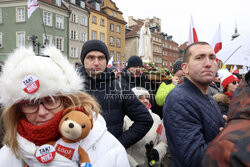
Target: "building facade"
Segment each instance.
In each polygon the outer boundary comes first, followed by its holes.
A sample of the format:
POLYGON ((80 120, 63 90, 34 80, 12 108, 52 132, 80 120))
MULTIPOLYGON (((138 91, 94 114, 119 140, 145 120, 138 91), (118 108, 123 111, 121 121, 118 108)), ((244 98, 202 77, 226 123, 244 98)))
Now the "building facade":
POLYGON ((66 0, 68 1, 64 1, 65 5, 68 9, 70 13, 69 22, 69 29, 68 33, 69 39, 69 61, 73 64, 81 64, 80 55, 82 46, 88 39, 89 30, 88 28, 89 16, 89 12, 87 8, 86 7, 85 1, 79 0, 66 0))
MULTIPOLYGON (((46 45, 53 44, 59 49, 64 53, 62 54, 68 55, 68 20, 69 14, 67 8, 59 0, 55 1, 47 0, 40 0, 39 3, 40 7, 33 13, 28 20, 27 13, 27 0, 21 0, 17 1, 13 0, 7 0, 3 2, 0 1, 0 35, 1 42, 0 53, 0 59, 1 61, 5 60, 8 54, 12 52, 15 48, 23 46, 32 46, 32 36, 36 37, 36 42, 42 46, 46 45)), ((35 51, 38 52, 38 48, 36 46, 35 51)), ((42 47, 39 48, 42 49, 42 47)))
POLYGON ((107 22, 108 26, 107 31, 108 42, 108 46, 110 53, 111 56, 113 56, 115 61, 121 61, 125 60, 125 27, 126 23, 122 15, 123 14, 117 7, 115 3, 111 0, 103 0, 103 4, 102 8, 103 10, 107 15, 107 22))

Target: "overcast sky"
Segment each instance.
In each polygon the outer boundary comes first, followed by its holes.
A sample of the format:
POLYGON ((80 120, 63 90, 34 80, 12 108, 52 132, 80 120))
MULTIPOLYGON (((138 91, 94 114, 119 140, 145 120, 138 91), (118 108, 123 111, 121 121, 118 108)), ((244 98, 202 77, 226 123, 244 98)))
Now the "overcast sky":
POLYGON ((144 19, 148 17, 153 19, 153 15, 161 19, 162 27, 162 31, 168 34, 173 36, 173 40, 175 40, 179 45, 188 40, 188 36, 191 16, 192 15, 198 38, 201 41, 211 42, 218 28, 219 23, 221 26, 222 38, 222 42, 225 44, 229 42, 233 33, 235 29, 235 25, 236 21, 239 34, 243 34, 250 31, 250 1, 248 0, 180 0, 113 0, 116 4, 119 9, 123 12, 123 16, 126 21, 128 21, 128 16, 133 16, 135 19, 140 18, 144 19))

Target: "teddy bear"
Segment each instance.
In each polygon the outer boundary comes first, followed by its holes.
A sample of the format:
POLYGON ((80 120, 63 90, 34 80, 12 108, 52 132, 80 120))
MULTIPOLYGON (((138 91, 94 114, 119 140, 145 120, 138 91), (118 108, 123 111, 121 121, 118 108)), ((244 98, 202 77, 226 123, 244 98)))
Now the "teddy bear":
POLYGON ((62 115, 62 118, 59 124, 59 131, 62 137, 59 140, 55 142, 47 143, 53 145, 54 145, 55 149, 56 152, 60 154, 73 161, 80 162, 80 167, 91 167, 90 160, 88 154, 80 145, 80 140, 85 139, 83 138, 87 137, 93 126, 93 119, 89 115, 84 108, 72 107, 66 108, 62 115))

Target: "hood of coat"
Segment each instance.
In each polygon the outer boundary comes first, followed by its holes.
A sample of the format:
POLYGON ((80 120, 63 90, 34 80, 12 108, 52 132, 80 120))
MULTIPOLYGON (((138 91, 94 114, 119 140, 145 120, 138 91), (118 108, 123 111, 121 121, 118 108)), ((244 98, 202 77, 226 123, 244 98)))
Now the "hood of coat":
POLYGON ((233 97, 230 104, 228 114, 228 122, 233 119, 250 119, 250 89, 249 85, 245 82, 243 82, 236 90, 233 95, 233 97))
POLYGON ((215 94, 213 97, 217 103, 224 103, 229 104, 230 103, 230 99, 226 94, 222 93, 217 93, 219 94, 215 94))

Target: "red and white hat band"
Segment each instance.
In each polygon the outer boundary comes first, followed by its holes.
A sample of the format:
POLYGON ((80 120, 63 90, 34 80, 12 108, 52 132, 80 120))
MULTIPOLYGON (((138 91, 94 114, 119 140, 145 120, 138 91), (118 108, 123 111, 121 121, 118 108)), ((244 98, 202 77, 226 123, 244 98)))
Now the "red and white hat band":
POLYGON ((230 76, 226 78, 222 81, 222 85, 224 89, 225 89, 228 84, 234 81, 239 81, 239 79, 234 75, 230 75, 230 76))

